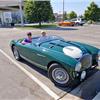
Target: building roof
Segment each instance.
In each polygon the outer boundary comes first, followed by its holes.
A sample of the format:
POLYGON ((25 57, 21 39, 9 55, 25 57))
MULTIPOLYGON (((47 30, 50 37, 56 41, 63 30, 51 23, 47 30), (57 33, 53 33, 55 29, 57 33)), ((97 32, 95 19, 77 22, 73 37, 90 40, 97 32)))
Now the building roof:
POLYGON ((19 8, 19 6, 22 2, 22 0, 0 0, 0 10, 2 11, 9 10, 7 11, 14 10, 18 10, 19 8))

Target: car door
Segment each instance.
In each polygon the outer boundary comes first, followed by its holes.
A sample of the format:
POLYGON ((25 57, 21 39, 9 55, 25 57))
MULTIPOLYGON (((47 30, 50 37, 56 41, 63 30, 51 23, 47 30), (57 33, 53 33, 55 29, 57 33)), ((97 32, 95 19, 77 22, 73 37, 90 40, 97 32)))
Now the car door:
MULTIPOLYGON (((34 61, 39 65, 42 67, 46 68, 48 63, 50 62, 50 60, 47 55, 47 50, 45 48, 38 46, 37 46, 35 50, 32 48, 31 47, 32 51, 31 49, 33 55, 35 55, 35 59, 34 61)), ((32 57, 31 59, 33 60, 34 58, 32 57)))
POLYGON ((17 46, 19 52, 21 56, 27 59, 30 59, 30 52, 32 45, 32 43, 28 43, 23 45, 22 43, 18 43, 17 46))
POLYGON ((36 65, 43 68, 43 69, 47 69, 47 65, 50 60, 45 53, 46 52, 45 48, 38 46, 32 46, 32 48, 28 49, 28 51, 30 54, 30 58, 29 59, 36 65))
POLYGON ((19 44, 18 48, 20 52, 20 53, 24 58, 25 59, 31 62, 31 63, 35 63, 34 64, 45 69, 47 68, 47 65, 50 60, 48 58, 45 53, 46 52, 45 48, 43 48, 39 46, 35 45, 31 43, 30 43, 23 45, 24 44, 19 44))

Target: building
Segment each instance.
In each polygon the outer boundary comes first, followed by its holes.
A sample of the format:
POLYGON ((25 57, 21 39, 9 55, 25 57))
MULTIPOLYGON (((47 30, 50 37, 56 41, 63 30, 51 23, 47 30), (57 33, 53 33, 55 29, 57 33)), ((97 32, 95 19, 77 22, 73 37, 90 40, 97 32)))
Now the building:
POLYGON ((54 12, 55 20, 56 21, 58 22, 63 20, 63 14, 55 13, 54 12))
POLYGON ((12 19, 11 12, 0 12, 0 25, 3 26, 1 25, 6 25, 6 26, 11 23, 12 23, 12 19))
POLYGON ((12 13, 17 12, 19 12, 20 16, 21 23, 22 27, 24 25, 23 22, 23 10, 22 12, 23 4, 23 0, 0 0, 0 26, 5 26, 11 24, 13 22, 12 13))

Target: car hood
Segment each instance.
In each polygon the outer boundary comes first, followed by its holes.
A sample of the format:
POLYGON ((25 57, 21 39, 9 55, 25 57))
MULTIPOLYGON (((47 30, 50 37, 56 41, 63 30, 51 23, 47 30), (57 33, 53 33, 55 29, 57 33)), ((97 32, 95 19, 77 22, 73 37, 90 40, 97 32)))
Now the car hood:
POLYGON ((81 45, 75 42, 70 41, 58 40, 53 40, 55 41, 46 42, 48 43, 44 43, 40 46, 42 46, 51 50, 52 50, 63 53, 63 54, 71 57, 77 59, 81 58, 83 55, 83 54, 87 53, 87 50, 81 45))

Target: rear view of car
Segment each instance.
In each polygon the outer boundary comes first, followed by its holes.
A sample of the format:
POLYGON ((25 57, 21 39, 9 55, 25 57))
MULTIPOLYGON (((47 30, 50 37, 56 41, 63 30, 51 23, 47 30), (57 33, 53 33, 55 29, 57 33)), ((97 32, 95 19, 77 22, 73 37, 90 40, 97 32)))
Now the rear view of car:
POLYGON ((80 18, 75 18, 70 21, 76 22, 75 23, 75 25, 80 26, 78 25, 83 26, 85 23, 84 19, 80 18))

